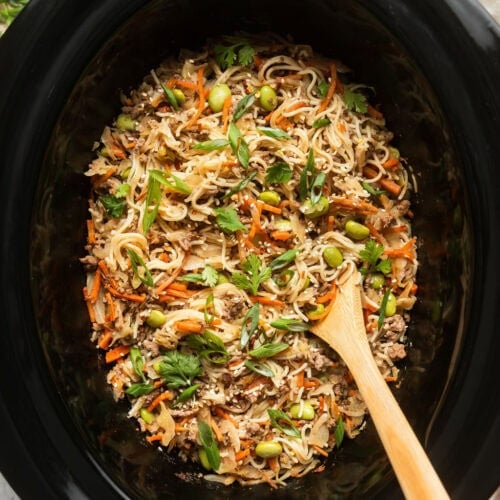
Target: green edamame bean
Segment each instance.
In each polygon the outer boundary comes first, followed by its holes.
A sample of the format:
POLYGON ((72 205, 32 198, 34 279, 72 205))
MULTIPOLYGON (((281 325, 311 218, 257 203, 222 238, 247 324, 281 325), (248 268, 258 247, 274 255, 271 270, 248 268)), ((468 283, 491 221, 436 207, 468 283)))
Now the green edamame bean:
POLYGON ((162 326, 166 321, 166 317, 161 311, 157 310, 152 310, 146 320, 146 322, 150 327, 154 328, 158 328, 162 326))
POLYGON ((385 310, 385 315, 386 317, 393 316, 396 312, 396 297, 391 293, 390 293, 387 300, 385 310))
POLYGON ((203 448, 199 448, 198 451, 198 455, 201 465, 207 470, 211 470, 212 468, 208 459, 206 452, 203 448))
POLYGON ((155 417, 153 413, 149 412, 146 408, 141 408, 140 413, 141 418, 143 419, 146 424, 150 424, 154 421, 155 417))
POLYGON ((126 114, 121 114, 117 117, 116 122, 116 127, 120 129, 120 130, 129 131, 134 131, 136 127, 137 123, 130 115, 126 114))
POLYGON ((301 404, 293 404, 290 408, 289 412, 293 419, 294 418, 306 420, 310 420, 314 419, 315 411, 312 405, 308 402, 304 402, 302 406, 302 412, 301 409, 301 404))
POLYGON ((370 280, 370 284, 371 288, 376 290, 381 289, 385 282, 385 277, 380 273, 375 273, 371 275, 370 280))
POLYGON ((227 84, 222 83, 214 86, 211 90, 208 97, 208 102, 211 109, 215 112, 219 112, 222 110, 224 103, 227 98, 231 96, 231 90, 227 84))
POLYGON ((275 91, 272 87, 268 85, 264 85, 260 90, 260 103, 263 108, 268 111, 272 111, 276 108, 278 103, 277 99, 277 95, 275 91))
POLYGON ((109 153, 107 148, 105 147, 107 146, 103 146, 99 151, 101 155, 105 157, 109 157, 109 153))
POLYGON ((317 203, 313 204, 310 199, 307 199, 301 207, 301 211, 304 213, 305 217, 309 219, 313 219, 321 216, 327 213, 329 209, 329 201, 325 196, 321 196, 317 203))
POLYGON ((341 251, 335 246, 329 246, 324 249, 323 253, 323 257, 325 261, 330 267, 334 268, 338 267, 342 264, 343 260, 343 255, 341 251))
POLYGON ((263 458, 270 458, 275 457, 281 454, 283 449, 281 444, 275 441, 263 441, 258 443, 255 449, 256 455, 263 458))
POLYGON ((390 156, 393 158, 399 159, 400 157, 400 152, 397 148, 391 147, 389 147, 390 156))
POLYGON ((175 89, 171 90, 174 95, 179 106, 181 106, 184 104, 185 100, 185 96, 184 92, 180 89, 175 88, 175 89))
POLYGON ((353 240, 361 240, 366 238, 370 235, 370 231, 368 227, 353 220, 349 220, 345 225, 346 234, 353 240))
POLYGON ((260 200, 267 204, 271 205, 276 206, 281 202, 281 198, 279 194, 277 192, 273 191, 265 191, 261 193, 260 193, 258 197, 260 200))

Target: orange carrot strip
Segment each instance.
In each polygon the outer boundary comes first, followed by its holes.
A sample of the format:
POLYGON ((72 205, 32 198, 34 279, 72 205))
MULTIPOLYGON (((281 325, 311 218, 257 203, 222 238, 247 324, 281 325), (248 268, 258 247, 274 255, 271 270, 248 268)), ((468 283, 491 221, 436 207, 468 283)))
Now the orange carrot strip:
POLYGON ((185 283, 174 282, 169 285, 166 288, 167 291, 172 290, 183 291, 187 291, 187 284, 185 283))
POLYGON ((329 215, 327 221, 327 230, 329 231, 333 231, 334 227, 335 218, 333 215, 329 215))
POLYGON ((385 244, 386 242, 385 238, 381 235, 371 223, 365 222, 365 224, 368 228, 370 230, 370 234, 380 243, 385 244))
POLYGON ((267 459, 267 464, 272 471, 276 474, 279 472, 280 468, 278 460, 278 457, 272 457, 267 459))
POLYGON ((166 252, 164 252, 160 255, 159 259, 164 262, 167 263, 171 260, 166 252))
POLYGON ((253 381, 245 387, 245 390, 249 390, 254 388, 260 385, 265 385, 269 383, 269 379, 266 377, 260 376, 256 378, 253 381))
POLYGON ((320 385, 320 381, 316 379, 305 379, 303 385, 306 388, 310 388, 317 387, 320 385))
POLYGON ((116 310, 114 302, 110 293, 108 291, 105 295, 106 301, 108 305, 108 310, 107 319, 112 322, 115 321, 116 317, 116 310))
MULTIPOLYGON (((96 187, 102 184, 116 172, 116 167, 110 167, 104 174, 96 176, 93 177, 92 182, 94 187, 96 187)), ((122 154, 123 158, 120 159, 125 159, 125 154, 119 149, 118 149, 122 154)), ((117 155, 115 154, 115 156, 119 156, 117 155)))
POLYGON ((326 96, 321 103, 318 109, 318 114, 326 110, 333 97, 337 83, 337 73, 335 64, 331 62, 330 67, 330 71, 331 79, 326 96))
POLYGON ((158 441, 161 441, 163 437, 163 433, 156 433, 158 434, 151 435, 146 437, 146 440, 150 443, 158 441))
POLYGON ((96 244, 95 227, 93 219, 89 219, 86 221, 87 227, 87 234, 88 232, 87 240, 88 244, 96 244))
POLYGON ((328 302, 336 297, 336 285, 332 283, 332 286, 330 290, 325 294, 321 296, 316 298, 316 303, 321 304, 328 302))
POLYGON ((400 247, 395 249, 391 248, 384 250, 384 254, 390 257, 402 257, 406 258, 410 260, 414 259, 415 257, 414 245, 416 241, 416 237, 413 237, 400 247))
POLYGON ((330 311, 335 301, 335 298, 333 298, 328 304, 325 308, 323 312, 319 314, 315 314, 313 319, 314 321, 319 320, 320 320, 326 317, 330 311))
POLYGON ((253 303, 257 302, 263 305, 273 306, 278 307, 285 307, 285 302, 275 299, 271 299, 267 297, 257 296, 253 296, 249 298, 253 303))
MULTIPOLYGON (((398 196, 401 191, 402 187, 395 182, 390 179, 382 178, 377 181, 380 185, 382 187, 387 191, 394 195, 394 196, 398 196)), ((369 178, 373 178, 377 176, 378 172, 374 169, 370 167, 365 167, 363 170, 364 175, 369 178)))
POLYGON ((286 131, 292 128, 293 127, 293 123, 287 118, 283 117, 278 124, 278 121, 277 123, 278 127, 285 131, 286 131))
POLYGON ((176 433, 185 432, 189 430, 190 429, 182 425, 177 424, 177 425, 174 426, 174 430, 176 433))
POLYGON ((120 299, 128 300, 134 302, 142 303, 145 302, 146 298, 145 294, 141 295, 126 293, 127 292, 122 292, 116 289, 109 285, 105 285, 106 290, 111 293, 111 295, 120 299))
POLYGON ((215 419, 211 418, 210 419, 210 426, 212 427, 212 431, 213 430, 217 440, 220 442, 224 441, 223 440, 223 436, 221 431, 215 419))
POLYGON ((199 95, 199 99, 196 112, 186 125, 186 129, 187 128, 191 127, 198 119, 202 113, 205 105, 206 99, 203 84, 204 67, 198 68, 197 79, 197 85, 196 89, 199 95))
POLYGON ((237 462, 244 459, 245 458, 250 455, 250 449, 245 449, 240 451, 235 454, 235 461, 237 462))
POLYGON ((324 450, 320 447, 317 445, 312 445, 313 447, 317 452, 325 457, 328 457, 328 452, 324 450))
POLYGON ((180 266, 176 268, 165 282, 160 285, 155 289, 155 293, 159 294, 165 289, 171 285, 177 278, 183 270, 184 267, 189 257, 190 253, 190 251, 186 251, 180 266))
POLYGON ((373 118, 377 119, 381 119, 383 118, 383 114, 379 111, 369 104, 368 103, 367 110, 368 114, 373 118))
POLYGON ((130 350, 130 346, 121 345, 111 350, 106 353, 105 358, 106 363, 111 363, 123 357, 128 354, 130 350))
POLYGON ((215 407, 214 410, 217 415, 222 418, 230 422, 237 428, 239 428, 238 422, 237 422, 227 413, 221 408, 219 407, 215 407))
POLYGON ((185 299, 189 299, 193 293, 192 291, 185 291, 174 289, 167 287, 165 290, 166 293, 171 296, 174 297, 185 299))
POLYGON ((265 203, 261 202, 258 202, 262 210, 268 211, 275 214, 281 214, 282 212, 281 208, 265 203))
POLYGON ((291 232, 275 230, 276 231, 271 232, 271 238, 272 238, 279 241, 285 241, 293 237, 293 235, 291 232))
POLYGON ((339 123, 338 126, 339 131, 343 133, 345 133, 346 129, 346 127, 344 123, 339 123))
POLYGON ((408 228, 408 226, 404 224, 402 225, 394 226, 390 226, 384 230, 386 231, 384 232, 396 233, 405 232, 408 228))
POLYGON ((291 112, 301 108, 305 106, 306 104, 305 102, 301 101, 299 101, 289 106, 285 111, 286 112, 291 112))
POLYGON ((83 287, 83 292, 88 312, 90 322, 92 323, 96 322, 95 311, 93 306, 91 302, 88 298, 88 292, 86 287, 83 287))
POLYGON ((90 294, 89 299, 93 305, 95 303, 98 297, 101 285, 101 273, 98 269, 94 275, 94 279, 92 287, 90 294))
POLYGON ((172 400, 173 396, 171 392, 167 391, 165 391, 155 398, 146 409, 150 412, 152 412, 162 401, 167 400, 172 400))
POLYGON ((417 284, 413 284, 411 288, 410 289, 410 294, 415 295, 416 295, 418 290, 418 286, 417 284))
POLYGON ((162 303, 170 302, 176 300, 178 300, 178 298, 167 294, 163 295, 161 295, 158 300, 162 303))
POLYGON ((397 158, 391 158, 389 159, 383 163, 383 167, 386 168, 392 168, 396 167, 399 163, 399 159, 397 158))
POLYGON ((174 325, 174 327, 177 331, 185 333, 201 333, 203 330, 203 325, 195 320, 183 320, 177 321, 174 325))
POLYGON ((357 199, 352 199, 333 196, 330 201, 333 205, 350 210, 361 213, 368 214, 377 212, 377 208, 370 203, 357 199))
POLYGON ((387 376, 384 378, 386 382, 394 382, 398 379, 396 377, 392 376, 387 376))
POLYGON ((324 411, 325 404, 325 400, 323 395, 320 395, 318 399, 319 399, 319 405, 318 407, 319 413, 323 413, 324 411))
POLYGON ((249 448, 254 442, 254 440, 252 439, 240 439, 240 443, 241 447, 245 448, 249 448))
POLYGON ((304 370, 303 370, 296 374, 296 384, 299 388, 304 386, 304 370))
POLYGON ((112 339, 112 332, 108 330, 99 337, 98 343, 98 347, 104 350, 108 349, 112 339))
POLYGON ((222 110, 222 114, 223 130, 225 133, 227 131, 229 122, 229 113, 232 102, 232 97, 228 96, 224 101, 222 110))
POLYGON ((167 80, 167 86, 170 88, 179 87, 192 90, 197 90, 197 83, 179 79, 172 79, 174 78, 167 80))

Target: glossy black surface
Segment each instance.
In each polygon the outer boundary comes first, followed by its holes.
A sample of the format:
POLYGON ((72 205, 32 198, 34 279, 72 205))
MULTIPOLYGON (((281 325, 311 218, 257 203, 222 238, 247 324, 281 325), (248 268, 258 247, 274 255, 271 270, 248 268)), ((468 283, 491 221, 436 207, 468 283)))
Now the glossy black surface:
MULTIPOLYGON (((499 351, 499 238, 497 229, 500 213, 498 176, 500 99, 495 88, 500 80, 500 43, 498 30, 474 3, 388 0, 330 1, 292 2, 154 1, 88 0, 84 3, 34 0, 0 43, 0 251, 1 315, 4 329, 0 338, 0 468, 23 498, 111 498, 119 496, 181 498, 223 498, 241 495, 240 488, 221 490, 205 483, 181 481, 174 473, 187 468, 143 443, 121 406, 117 413, 103 379, 102 364, 87 338, 86 314, 81 300, 82 272, 77 258, 82 255, 88 183, 81 173, 90 157, 92 143, 119 108, 118 89, 136 85, 151 67, 181 46, 197 47, 206 36, 237 29, 278 31, 343 60, 355 70, 355 79, 374 85, 398 145, 416 168, 421 194, 415 199, 416 231, 420 238, 421 292, 410 333, 414 347, 402 388, 397 395, 420 437, 425 440, 432 459, 454 498, 485 498, 498 484, 499 400, 496 394, 499 351)), ((371 425, 361 437, 347 445, 324 474, 311 475, 271 495, 275 498, 398 497, 400 493, 371 425)), ((250 490, 254 499, 271 496, 266 486, 250 490)))

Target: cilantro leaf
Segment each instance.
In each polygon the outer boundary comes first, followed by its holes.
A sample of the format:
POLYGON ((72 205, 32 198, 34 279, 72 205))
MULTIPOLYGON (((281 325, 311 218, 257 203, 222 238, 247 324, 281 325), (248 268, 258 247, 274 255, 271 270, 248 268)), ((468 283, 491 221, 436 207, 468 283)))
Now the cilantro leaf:
POLYGON ((386 275, 390 273, 392 268, 392 263, 390 259, 382 259, 384 260, 380 260, 376 266, 376 269, 386 275))
POLYGON ((216 269, 207 264, 202 273, 190 273, 185 275, 180 278, 181 280, 196 283, 202 284, 208 287, 214 287, 217 283, 218 277, 218 273, 216 269))
POLYGON ((345 103, 347 107, 350 111, 355 111, 361 113, 366 113, 368 108, 366 98, 363 94, 352 91, 346 88, 342 96, 345 103))
POLYGON ((383 259, 381 258, 384 251, 383 245, 377 243, 373 240, 369 240, 365 245, 365 247, 359 253, 360 258, 366 264, 360 271, 365 275, 371 272, 379 271, 385 274, 390 273, 392 266, 392 261, 389 259, 383 259))
POLYGON ((292 171, 288 163, 284 162, 277 162, 267 169, 265 179, 266 182, 270 184, 273 183, 283 183, 287 182, 291 179, 292 175, 292 171))
POLYGON ((224 70, 234 65, 237 59, 240 65, 245 66, 252 63, 255 52, 253 48, 244 40, 240 40, 233 44, 228 46, 218 44, 214 48, 214 54, 217 64, 224 70))
POLYGON ((239 230, 247 230, 247 227, 243 224, 241 222, 235 209, 231 207, 225 208, 218 208, 214 209, 216 217, 216 221, 219 227, 225 232, 233 233, 239 230))
POLYGON ((252 63, 253 62, 253 58, 255 54, 255 50, 249 45, 245 43, 241 47, 238 52, 238 61, 242 66, 246 66, 252 63))
POLYGON ((175 388, 192 385, 192 381, 202 373, 202 368, 198 357, 188 354, 184 354, 176 350, 166 352, 163 359, 157 366, 155 364, 155 369, 159 374, 167 383, 168 387, 175 388))
POLYGON ((271 267, 263 266, 261 260, 254 254, 250 254, 246 261, 242 265, 243 270, 246 272, 246 276, 242 273, 237 272, 233 273, 232 278, 233 282, 237 287, 251 292, 252 295, 256 295, 258 291, 259 285, 271 278, 271 267))
POLYGON ((99 200, 105 209, 108 216, 115 218, 121 217, 126 209, 127 204, 126 200, 119 199, 119 197, 108 194, 99 197, 99 200))
POLYGON ((246 178, 241 181, 234 187, 227 192, 221 199, 225 199, 241 191, 256 177, 258 171, 254 171, 246 178))

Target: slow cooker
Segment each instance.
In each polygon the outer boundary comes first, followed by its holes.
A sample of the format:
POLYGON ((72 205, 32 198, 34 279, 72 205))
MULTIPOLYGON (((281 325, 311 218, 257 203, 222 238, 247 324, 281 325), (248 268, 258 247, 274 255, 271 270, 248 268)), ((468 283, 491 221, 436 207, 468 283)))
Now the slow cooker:
POLYGON ((126 414, 126 407, 115 404, 106 386, 102 359, 89 342, 89 327, 81 292, 84 275, 78 259, 82 256, 89 184, 82 174, 91 157, 92 144, 119 110, 119 92, 135 87, 149 70, 182 47, 198 48, 207 37, 238 31, 272 31, 312 45, 316 51, 339 58, 350 66, 357 80, 373 86, 390 128, 396 133, 395 144, 413 165, 419 188, 413 200, 419 247, 421 289, 408 335, 412 345, 401 385, 394 392, 453 498, 488 498, 498 486, 500 437, 498 384, 500 285, 500 186, 498 168, 500 153, 500 28, 474 0, 290 0, 229 2, 224 0, 87 0, 83 2, 32 0, 0 42, 0 267, 2 331, 0 337, 0 469, 21 498, 235 498, 246 494, 253 498, 314 499, 341 498, 398 498, 402 495, 372 424, 326 463, 326 471, 295 480, 288 486, 272 492, 267 485, 249 488, 217 486, 198 478, 196 465, 185 463, 145 443, 126 414), (178 473, 185 472, 192 480, 182 479, 178 473))

